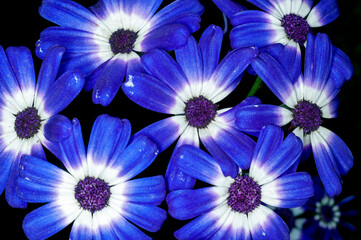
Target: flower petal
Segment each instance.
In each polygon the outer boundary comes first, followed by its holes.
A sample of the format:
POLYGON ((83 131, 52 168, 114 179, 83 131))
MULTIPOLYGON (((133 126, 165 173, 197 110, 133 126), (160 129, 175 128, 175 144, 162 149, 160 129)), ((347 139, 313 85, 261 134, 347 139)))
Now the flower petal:
POLYGON ((189 189, 179 190, 173 191, 168 194, 166 199, 168 207, 168 211, 171 216, 177 219, 182 220, 190 219, 200 215, 211 210, 219 205, 227 199, 228 193, 228 188, 222 187, 206 187, 208 188, 195 189, 197 190, 189 189))
POLYGON ((230 18, 235 14, 239 12, 247 10, 246 8, 239 4, 230 0, 212 0, 215 5, 229 18, 230 18))
POLYGON ((100 104, 104 106, 108 106, 115 96, 119 89, 124 79, 126 72, 127 66, 127 62, 121 54, 118 54, 108 61, 100 73, 98 77, 94 86, 92 97, 94 104, 100 104))
POLYGON ((307 23, 312 27, 318 27, 323 26, 335 20, 339 15, 339 9, 336 0, 321 0, 321 1, 317 3, 318 4, 314 6, 311 11, 307 17, 307 23))
POLYGON ((77 218, 81 211, 79 207, 75 204, 63 204, 56 202, 51 202, 31 212, 25 216, 23 223, 23 229, 26 236, 30 239, 45 239, 53 235, 58 232, 64 228, 77 218))
POLYGON ((298 172, 283 176, 273 181, 261 186, 262 192, 262 196, 261 201, 269 205, 277 207, 287 208, 291 208, 298 207, 306 203, 310 197, 312 197, 314 192, 313 185, 311 177, 308 173, 302 172, 298 172))
POLYGON ((62 141, 66 139, 71 135, 72 131, 72 124, 70 120, 66 117, 62 115, 58 114, 57 114, 48 119, 48 120, 44 126, 44 135, 47 139, 51 141, 58 142, 62 141))
POLYGON ((48 91, 44 100, 44 111, 50 116, 57 114, 70 104, 73 100, 81 91, 84 85, 84 80, 80 73, 76 71, 67 72, 62 75, 57 80, 48 91))
POLYGON ((143 74, 133 74, 128 76, 127 80, 122 86, 124 93, 133 101, 141 106, 154 111, 164 113, 175 114, 179 114, 184 113, 185 104, 170 87, 157 79, 149 75, 143 74))

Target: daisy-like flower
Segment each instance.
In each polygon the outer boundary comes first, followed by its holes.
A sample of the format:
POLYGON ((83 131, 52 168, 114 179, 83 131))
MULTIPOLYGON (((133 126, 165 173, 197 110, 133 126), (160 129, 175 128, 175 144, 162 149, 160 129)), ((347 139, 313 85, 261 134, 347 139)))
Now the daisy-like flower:
POLYGON ((240 169, 238 175, 233 178, 224 176, 220 166, 214 158, 200 149, 190 145, 183 145, 175 154, 175 160, 178 167, 188 174, 212 186, 196 189, 183 189, 170 192, 166 198, 170 215, 177 219, 184 220, 197 217, 174 233, 176 239, 289 239, 289 231, 285 222, 267 205, 287 208, 301 206, 313 195, 312 177, 306 172, 295 172, 302 149, 302 141, 292 133, 283 140, 283 130, 276 126, 268 125, 261 132, 253 156, 248 175, 240 169))
POLYGON ((45 159, 45 154, 42 145, 47 147, 51 144, 49 140, 59 140, 70 135, 71 122, 65 117, 57 114, 70 104, 71 101, 76 97, 83 87, 84 80, 79 72, 75 71, 69 71, 63 74, 55 81, 57 74, 58 67, 65 49, 61 47, 54 47, 49 50, 43 61, 37 80, 35 74, 32 56, 28 48, 24 47, 10 47, 5 50, 0 46, 0 94, 1 98, 0 103, 0 194, 6 188, 5 196, 8 202, 11 206, 25 208, 26 204, 17 197, 14 187, 14 180, 18 167, 20 158, 22 154, 27 154, 39 157, 45 159))
POLYGON ((320 0, 313 8, 313 0, 276 0, 272 1, 264 0, 247 0, 264 11, 254 10, 249 10, 236 13, 231 18, 231 23, 234 27, 230 33, 231 47, 235 48, 252 46, 263 47, 276 43, 280 43, 284 45, 289 43, 294 46, 302 45, 306 43, 308 33, 312 32, 312 28, 321 27, 331 22, 337 18, 339 14, 338 4, 336 0, 320 0))
POLYGON ((358 215, 358 211, 353 209, 346 205, 356 198, 353 196, 344 197, 340 202, 336 200, 340 198, 331 198, 326 194, 318 177, 314 177, 313 179, 315 194, 306 204, 301 207, 305 213, 298 218, 304 221, 300 229, 301 231, 300 237, 295 240, 321 239, 326 240, 331 240, 342 239, 341 231, 346 230, 354 232, 357 228, 351 223, 358 215), (305 218, 299 218, 303 216, 305 218))
POLYGON ((330 197, 338 195, 342 189, 340 175, 346 174, 353 165, 353 156, 346 144, 334 133, 322 126, 323 119, 333 118, 337 117, 337 109, 339 102, 337 95, 344 80, 352 75, 344 73, 352 73, 352 64, 347 61, 340 61, 334 55, 335 48, 333 48, 326 34, 319 34, 315 37, 309 33, 306 48, 304 68, 304 76, 301 72, 301 64, 284 58, 280 63, 289 62, 285 65, 281 64, 268 54, 262 52, 252 64, 253 68, 274 94, 283 102, 285 106, 261 105, 246 106, 236 113, 236 124, 243 131, 260 131, 265 124, 272 124, 283 126, 289 123, 295 134, 303 140, 306 156, 312 151, 318 172, 327 192, 330 197), (289 73, 293 73, 297 78, 290 77, 289 73))
MULTIPOLYGON (((158 112, 175 115, 148 126, 135 134, 143 134, 148 136, 157 143, 162 152, 179 137, 176 148, 184 144, 199 146, 199 137, 209 151, 218 156, 220 161, 226 162, 234 167, 225 169, 225 175, 237 175, 237 168, 234 162, 245 168, 249 167, 252 152, 255 145, 253 140, 238 130, 235 125, 234 112, 238 107, 253 103, 253 98, 231 109, 218 109, 218 102, 227 96, 240 82, 243 71, 257 54, 257 49, 253 48, 238 49, 231 52, 219 63, 221 44, 223 36, 221 28, 211 25, 203 33, 198 44, 191 35, 185 47, 175 51, 177 63, 164 51, 156 49, 143 55, 141 61, 147 73, 132 74, 122 86, 124 92, 131 100, 148 109, 158 112), (232 151, 223 152, 231 149, 232 151)), ((169 189, 173 189, 193 186, 194 179, 190 178, 174 167, 173 162, 171 158, 166 174, 166 179, 169 189)))
POLYGON ((32 156, 24 155, 21 159, 19 172, 16 183, 18 196, 25 201, 38 203, 49 202, 26 215, 23 224, 24 232, 29 239, 46 239, 73 222, 69 239, 150 239, 145 233, 131 223, 151 232, 159 230, 166 218, 167 212, 157 206, 164 200, 166 192, 165 182, 162 176, 149 177, 130 180, 151 164, 157 155, 158 147, 145 136, 138 136, 129 144, 131 128, 128 120, 109 116, 104 114, 96 119, 91 132, 87 152, 84 146, 80 124, 77 118, 73 120, 72 135, 67 139, 58 143, 58 155, 67 171, 63 170, 52 164, 32 156))
POLYGON ((67 49, 61 66, 63 70, 76 68, 80 69, 86 78, 85 90, 89 91, 93 89, 92 100, 97 104, 108 105, 113 99, 120 87, 126 73, 142 70, 139 53, 147 52, 151 49, 158 48, 168 51, 176 49, 184 45, 189 35, 199 29, 200 16, 203 11, 203 7, 198 0, 181 0, 175 1, 157 12, 162 0, 101 0, 95 5, 88 9, 77 3, 70 0, 43 0, 39 12, 42 17, 59 25, 55 27, 49 27, 43 31, 37 44, 36 52, 38 57, 42 58, 49 47, 55 44, 62 45, 67 49))

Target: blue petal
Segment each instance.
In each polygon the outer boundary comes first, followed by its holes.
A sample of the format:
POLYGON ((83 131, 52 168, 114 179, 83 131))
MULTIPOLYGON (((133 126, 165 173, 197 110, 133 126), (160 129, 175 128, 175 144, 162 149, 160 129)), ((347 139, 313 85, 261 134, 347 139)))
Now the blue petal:
POLYGON ((276 96, 284 103, 289 106, 293 106, 297 104, 297 100, 295 90, 293 85, 292 80, 285 69, 281 66, 279 62, 270 55, 266 53, 261 52, 258 56, 252 63, 252 67, 259 76, 267 85, 276 96))
MULTIPOLYGON (((260 23, 259 20, 256 22, 251 22, 243 23, 234 27, 230 32, 229 36, 230 40, 231 47, 234 49, 238 48, 255 46, 259 48, 272 44, 277 42, 281 37, 279 32, 274 28, 278 26, 265 21, 269 19, 266 19, 260 23)), ((230 22, 237 22, 237 18, 242 18, 244 14, 249 11, 244 11, 233 16, 230 22)), ((259 16, 266 16, 268 15, 259 11, 251 11, 254 12, 259 12, 259 16)))
POLYGON ((156 143, 158 147, 161 152, 163 151, 173 143, 180 135, 183 131, 184 129, 179 123, 179 117, 177 116, 173 116, 175 117, 170 117, 156 122, 142 129, 133 136, 133 138, 138 135, 145 135, 151 139, 152 141, 156 143))
POLYGON ((239 12, 247 10, 247 8, 231 0, 212 0, 215 5, 229 18, 230 18, 235 14, 239 12))
POLYGON ((141 60, 144 67, 147 72, 154 77, 166 84, 176 92, 181 92, 184 88, 185 84, 188 84, 187 78, 181 68, 178 63, 174 61, 172 57, 163 50, 154 49, 154 50, 148 52, 142 56, 141 60))
MULTIPOLYGON (((274 8, 274 4, 278 4, 274 2, 279 2, 277 1, 261 0, 249 0, 247 1, 253 4, 266 12, 267 12, 271 13, 274 8)), ((280 4, 282 4, 281 2, 280 4)))
MULTIPOLYGON (((262 185, 275 179, 281 175, 298 162, 303 148, 302 141, 292 133, 290 133, 285 140, 281 143, 277 149, 270 154, 266 160, 258 158, 253 158, 252 160, 250 174, 258 183, 262 185)), ((261 157, 262 156, 267 156, 267 153, 262 153, 261 157)), ((266 129, 272 126, 268 125, 266 129)), ((259 144, 265 144, 263 141, 259 144)), ((267 141, 271 140, 267 138, 267 141)))
POLYGON ((53 235, 61 230, 71 223, 76 217, 80 213, 77 211, 73 212, 69 217, 63 210, 68 206, 61 206, 54 202, 51 202, 31 212, 25 216, 23 223, 23 229, 26 236, 30 239, 45 239, 53 235))
POLYGON ((62 75, 51 87, 46 94, 46 98, 44 100, 44 110, 51 116, 57 114, 70 104, 73 100, 80 92, 82 89, 84 84, 84 80, 80 73, 76 71, 67 72, 62 75))
POLYGON ((342 190, 342 185, 340 177, 340 173, 336 162, 331 150, 328 145, 322 137, 317 131, 313 131, 311 135, 311 139, 312 149, 317 169, 318 173, 328 195, 328 196, 332 197, 336 196, 340 194, 342 190))
POLYGON ((200 47, 203 60, 203 79, 207 80, 208 79, 209 79, 218 64, 220 55, 221 48, 223 37, 222 29, 219 27, 212 24, 204 30, 204 31, 200 38, 199 43, 199 47, 200 47))
POLYGON ((37 96, 44 97, 46 93, 51 86, 54 82, 58 73, 58 71, 63 55, 65 51, 65 48, 57 46, 54 46, 48 50, 46 54, 40 69, 37 83, 36 88, 36 92, 37 96))
POLYGON ((46 19, 53 22, 58 25, 66 27, 69 27, 82 30, 86 30, 90 31, 94 30, 94 26, 97 26, 99 23, 99 21, 94 14, 92 14, 89 10, 77 3, 70 0, 44 0, 41 5, 39 11, 40 15, 46 19))
POLYGON ((272 206, 286 208, 290 208, 299 207, 303 205, 307 202, 309 198, 313 196, 314 192, 313 185, 311 177, 308 173, 302 172, 298 172, 283 176, 277 179, 270 183, 266 184, 262 186, 262 202, 272 206))
POLYGON ((196 32, 200 27, 199 23, 201 19, 200 20, 200 15, 203 13, 204 9, 202 5, 200 4, 198 0, 185 0, 183 1, 175 1, 169 4, 155 14, 151 20, 152 25, 152 29, 159 28, 159 27, 174 23, 179 23, 184 25, 188 28, 190 32, 196 32))
POLYGON ((51 117, 44 126, 44 135, 47 139, 51 141, 58 142, 62 141, 66 139, 71 135, 72 129, 72 124, 70 120, 66 117, 62 115, 58 114, 51 117))
POLYGON ((166 219, 167 215, 166 211, 160 208, 153 205, 143 204, 134 204, 129 202, 125 202, 127 203, 124 203, 124 207, 122 213, 122 215, 130 221, 144 229, 151 232, 155 232, 159 230, 166 219))
POLYGON ((122 86, 124 93, 133 101, 139 105, 150 110, 163 113, 175 114, 179 114, 184 112, 185 103, 180 99, 177 95, 170 87, 157 79, 149 75, 143 74, 133 74, 129 75, 127 80, 122 86), (183 107, 178 107, 178 105, 183 105, 183 107), (177 109, 173 108, 177 105, 177 109))
POLYGON ((307 18, 307 23, 312 27, 318 27, 323 26, 335 20, 339 15, 339 9, 337 4, 337 0, 320 0, 312 9, 307 18))
POLYGON ((241 131, 250 132, 260 132, 264 126, 270 124, 282 127, 292 120, 292 112, 285 108, 273 105, 263 104, 260 105, 250 105, 243 107, 239 108, 236 114, 236 122, 237 126, 241 131))
POLYGON ((130 125, 128 120, 122 120, 116 117, 113 117, 106 114, 101 114, 103 115, 98 116, 93 125, 90 136, 88 145, 87 158, 92 160, 94 162, 98 162, 101 164, 107 163, 115 154, 119 154, 122 150, 123 151, 128 142, 129 138, 130 130, 130 125), (120 151, 118 149, 119 146, 120 151))
POLYGON ((280 54, 277 59, 284 69, 286 69, 293 83, 295 83, 299 77, 302 73, 301 70, 302 66, 301 51, 299 44, 297 44, 293 41, 289 41, 280 53, 280 54))
POLYGON ((163 176, 153 176, 155 177, 150 177, 138 179, 131 180, 117 186, 118 187, 126 189, 122 195, 126 197, 129 202, 142 204, 143 203, 147 204, 160 205, 163 201, 166 195, 166 189, 165 182, 163 176))
POLYGON ((224 176, 216 160, 208 154, 202 150, 194 146, 190 145, 184 145, 180 147, 174 155, 174 160, 180 170, 194 178, 201 180, 210 184, 216 185, 218 182, 218 180, 224 178, 224 176))
POLYGON ((93 91, 92 99, 95 104, 100 104, 104 106, 108 106, 115 96, 120 87, 125 75, 127 67, 127 64, 120 56, 116 55, 111 59, 107 62, 99 76, 96 81, 93 91))
POLYGON ((289 239, 289 230, 286 224, 281 217, 268 208, 262 205, 260 205, 257 209, 250 214, 248 214, 249 223, 252 237, 252 239, 258 240, 259 239, 265 239, 265 237, 272 239, 289 239))
POLYGON ((137 175, 149 166, 153 162, 156 157, 158 153, 158 146, 147 137, 143 135, 138 135, 132 139, 131 143, 119 154, 113 156, 114 160, 114 167, 119 167, 120 169, 119 176, 123 182, 130 179, 137 175))
POLYGON ((59 196, 57 191, 59 186, 63 181, 64 177, 72 178, 72 177, 59 168, 52 164, 48 162, 38 158, 31 156, 27 155, 23 155, 20 164, 19 169, 19 173, 16 180, 16 190, 18 195, 23 201, 40 203, 41 202, 48 202, 54 200, 59 196))
POLYGON ((29 49, 25 47, 10 47, 6 49, 6 53, 10 64, 11 64, 13 70, 25 100, 28 106, 32 104, 33 102, 35 86, 36 79, 33 61, 31 53, 29 49))
POLYGON ((6 187, 8 182, 8 178, 12 164, 13 164, 13 160, 16 156, 16 154, 12 151, 7 151, 6 149, 1 151, 0 156, 1 161, 0 168, 0 195, 6 187))
MULTIPOLYGON (((200 47, 194 38, 194 37, 190 36, 187 40, 186 45, 182 48, 175 50, 175 54, 177 62, 178 62, 190 83, 194 82, 195 84, 198 83, 200 84, 203 78, 203 62, 202 55, 200 47)), ((197 92, 195 95, 198 94, 197 92)))
POLYGON ((179 190, 173 191, 168 194, 166 199, 168 207, 168 211, 171 216, 179 220, 184 220, 193 218, 211 210, 219 205, 221 201, 226 200, 221 197, 227 195, 228 188, 206 187, 208 188, 204 188, 193 190, 189 189, 179 190))
POLYGON ((351 61, 345 53, 343 52, 338 48, 333 46, 333 64, 331 70, 331 77, 334 79, 336 88, 341 88, 341 87, 345 80, 350 80, 353 74, 354 69, 351 61))
POLYGON ((156 29, 152 30, 144 36, 144 40, 141 43, 141 51, 146 52, 152 49, 161 49, 167 51, 177 49, 185 45, 187 39, 190 34, 188 28, 181 24, 173 23, 174 24, 169 24, 156 29))

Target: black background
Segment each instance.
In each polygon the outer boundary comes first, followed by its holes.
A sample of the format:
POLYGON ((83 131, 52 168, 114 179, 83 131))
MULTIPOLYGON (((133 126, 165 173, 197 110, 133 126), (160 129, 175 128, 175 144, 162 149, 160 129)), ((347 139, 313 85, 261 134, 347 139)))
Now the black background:
MULTIPOLYGON (((354 167, 343 178, 343 191, 340 196, 336 197, 336 201, 353 194, 357 198, 351 203, 346 208, 361 210, 358 203, 361 197, 359 184, 360 168, 361 129, 360 110, 360 64, 361 42, 358 35, 361 28, 361 0, 357 1, 339 1, 340 15, 335 21, 319 29, 314 29, 328 34, 333 44, 341 49, 350 57, 355 69, 353 79, 345 84, 339 94, 341 100, 338 118, 325 120, 323 125, 337 134, 350 148, 354 156, 354 167)), ((128 118, 132 125, 132 134, 154 122, 165 118, 168 115, 152 112, 137 105, 131 101, 120 91, 110 105, 106 107, 93 104, 91 98, 91 93, 83 90, 75 100, 61 113, 71 119, 78 118, 81 122, 84 140, 86 145, 93 123, 97 116, 104 113, 121 118, 128 118)), ((34 53, 35 43, 39 38, 40 32, 47 27, 56 25, 40 17, 38 10, 41 0, 22 0, 20 1, 2 1, 0 8, 0 44, 5 49, 10 46, 26 46, 34 53)), ((27 209, 15 209, 8 206, 3 193, 0 197, 0 229, 2 234, 0 239, 26 239, 21 227, 23 219, 26 214, 43 204, 28 204, 27 209)), ((210 0, 199 0, 205 7, 205 11, 202 16, 201 29, 193 34, 197 40, 206 27, 210 24, 215 24, 223 28, 224 24, 222 14, 210 0)), ((255 77, 245 74, 239 86, 227 98, 220 102, 220 108, 231 107, 243 100, 251 87, 255 77)), ((154 163, 137 177, 144 177, 164 174, 170 156, 174 148, 174 144, 158 156, 154 163)), ((173 239, 173 232, 188 222, 186 221, 178 221, 169 216, 159 233, 146 233, 155 239, 173 239)), ((264 85, 256 94, 265 103, 279 104, 279 102, 264 85)), ((345 232, 341 229, 341 233, 344 239, 359 239, 360 218, 356 217, 347 220, 352 224, 356 225, 358 229, 355 233, 345 232)), ((70 225, 49 239, 69 239, 71 225, 70 225)), ((309 159, 306 163, 301 165, 299 169, 315 174, 315 166, 313 160, 309 159)), ((229 45, 228 34, 226 34, 223 41, 222 52, 222 59, 230 49, 229 45)), ((86 7, 96 4, 97 0, 76 0, 86 7)), ((41 61, 33 54, 36 73, 39 72, 41 61)), ((53 162, 59 161, 47 151, 48 161, 53 162)), ((256 9, 245 1, 237 1, 252 9, 256 9)), ((164 202, 161 207, 167 211, 167 207, 164 202)), ((171 2, 165 0, 161 7, 171 2)))

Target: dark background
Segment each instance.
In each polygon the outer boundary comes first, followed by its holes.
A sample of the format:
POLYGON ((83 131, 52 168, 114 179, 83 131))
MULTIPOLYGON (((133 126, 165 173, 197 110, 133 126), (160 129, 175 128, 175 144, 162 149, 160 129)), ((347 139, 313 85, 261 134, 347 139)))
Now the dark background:
MULTIPOLYGON (((315 31, 321 31, 328 34, 333 44, 345 52, 351 60, 354 66, 354 74, 352 80, 344 84, 339 94, 341 100, 338 118, 325 120, 323 125, 337 134, 348 145, 354 156, 354 167, 343 178, 343 192, 335 199, 338 201, 350 195, 355 195, 356 199, 346 207, 350 209, 356 209, 361 210, 358 203, 361 197, 359 184, 360 168, 360 146, 361 127, 359 98, 361 89, 360 82, 360 64, 361 42, 359 38, 359 32, 361 28, 361 0, 354 1, 339 1, 340 15, 335 21, 315 31)), ((76 99, 61 113, 71 119, 78 118, 81 122, 85 144, 87 144, 92 125, 98 115, 105 113, 122 118, 128 118, 132 125, 132 134, 158 120, 163 119, 168 115, 153 112, 140 107, 131 101, 120 91, 110 105, 106 107, 93 104, 91 100, 91 92, 82 91, 76 99)), ((41 0, 22 0, 20 1, 2 1, 0 8, 0 44, 5 49, 10 46, 26 46, 34 53, 35 43, 39 38, 39 33, 47 27, 56 25, 40 17, 38 10, 41 0)), ((14 209, 8 206, 3 193, 0 197, 0 212, 2 237, 0 239, 26 239, 21 227, 23 219, 26 214, 43 204, 28 204, 27 209, 14 209)), ((202 16, 201 29, 193 34, 197 41, 205 28, 211 24, 215 24, 223 28, 224 24, 222 14, 214 5, 211 0, 199 0, 205 7, 205 11, 202 16)), ((230 96, 220 102, 220 108, 230 107, 234 106, 245 98, 255 78, 246 73, 240 84, 230 96)), ((144 177, 164 174, 170 156, 174 148, 174 144, 160 154, 152 165, 137 177, 144 177)), ((155 239, 173 239, 173 232, 182 226, 188 221, 178 221, 169 216, 159 233, 146 233, 155 239)), ((279 104, 279 102, 264 85, 256 94, 265 103, 279 104)), ((68 227, 49 239, 69 239, 71 226, 68 227)), ((315 173, 315 166, 311 158, 306 163, 301 165, 300 170, 310 171, 311 175, 315 173)), ((344 239, 359 239, 360 234, 359 230, 353 233, 340 230, 344 239)), ((227 33, 223 41, 221 59, 230 49, 227 33)), ((97 0, 76 0, 86 7, 96 4, 97 0)), ((360 219, 356 217, 347 220, 360 229, 360 219)), ((40 70, 41 61, 33 55, 36 73, 40 70)), ((59 161, 47 151, 47 157, 50 162, 59 161)), ((237 1, 252 9, 256 9, 245 1, 237 1)), ((163 203, 161 207, 167 211, 167 206, 163 203)), ((161 7, 171 2, 165 0, 161 7)))

